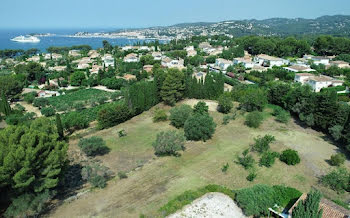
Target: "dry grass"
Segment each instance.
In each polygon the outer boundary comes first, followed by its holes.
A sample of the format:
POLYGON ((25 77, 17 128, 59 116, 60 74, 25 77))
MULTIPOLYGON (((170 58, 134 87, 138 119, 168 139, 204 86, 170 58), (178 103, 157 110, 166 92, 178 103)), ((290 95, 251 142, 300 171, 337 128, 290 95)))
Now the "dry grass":
MULTIPOLYGON (((154 109, 124 123, 113 128, 97 132, 91 135, 103 136, 111 150, 110 154, 100 157, 104 164, 108 166, 114 171, 137 169, 130 172, 127 179, 120 180, 116 178, 110 181, 105 189, 92 191, 83 197, 68 204, 63 204, 49 214, 50 217, 137 217, 142 213, 151 217, 162 216, 158 212, 159 207, 186 190, 198 188, 208 184, 217 184, 226 186, 233 189, 238 189, 260 183, 273 184, 284 184, 306 192, 313 186, 320 187, 317 183, 317 176, 327 171, 330 167, 326 162, 330 155, 338 151, 336 147, 323 139, 323 135, 312 130, 304 129, 292 121, 287 125, 275 122, 272 117, 267 117, 261 128, 257 129, 251 129, 244 125, 244 117, 240 116, 225 126, 221 124, 223 115, 217 112, 210 112, 218 125, 213 139, 206 142, 186 142, 186 150, 181 157, 155 157, 151 145, 157 133, 162 130, 173 129, 168 122, 152 123, 152 116, 154 109), (277 160, 273 167, 269 168, 263 167, 257 167, 258 176, 254 182, 248 182, 245 177, 250 173, 234 162, 241 152, 254 142, 254 136, 269 134, 276 136, 277 142, 272 145, 272 150, 281 151, 287 148, 292 148, 298 150, 302 160, 298 166, 289 166, 277 160), (124 138, 118 138, 117 131, 124 128, 129 135, 124 138), (225 163, 229 163, 229 168, 226 174, 221 172, 221 168, 225 163), (142 168, 137 168, 139 160, 145 163, 142 168)), ((347 199, 347 195, 339 196, 335 193, 324 188, 321 188, 327 195, 347 199)), ((76 146, 74 141, 71 146, 76 146)), ((349 167, 349 161, 345 164, 349 167)), ((258 161, 258 156, 254 155, 258 161)))

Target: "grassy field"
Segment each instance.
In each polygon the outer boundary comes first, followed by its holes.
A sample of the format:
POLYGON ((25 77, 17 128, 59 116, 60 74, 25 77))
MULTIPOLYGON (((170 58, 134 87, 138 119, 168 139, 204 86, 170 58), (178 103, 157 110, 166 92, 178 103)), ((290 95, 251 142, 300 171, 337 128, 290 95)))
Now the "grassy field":
MULTIPOLYGON (((152 109, 124 123, 109 129, 92 133, 88 136, 97 135, 103 137, 111 149, 111 153, 98 158, 115 173, 119 171, 130 171, 127 179, 121 180, 117 178, 111 180, 106 188, 91 191, 73 202, 65 203, 53 210, 47 216, 54 217, 139 217, 140 214, 144 214, 148 217, 162 217, 158 209, 170 200, 185 191, 202 187, 208 184, 220 184, 232 189, 238 189, 260 183, 275 185, 282 184, 296 188, 303 192, 308 192, 311 187, 317 187, 327 196, 344 200, 349 200, 348 194, 338 195, 332 191, 319 185, 317 177, 329 171, 331 167, 326 162, 332 154, 337 152, 338 148, 326 140, 322 134, 310 129, 305 129, 297 124, 292 119, 288 125, 276 122, 269 114, 271 107, 265 111, 265 121, 259 129, 251 129, 244 125, 244 114, 238 113, 238 118, 227 125, 221 125, 224 115, 217 112, 211 111, 217 126, 213 139, 206 142, 186 142, 186 148, 181 157, 156 157, 153 153, 152 143, 155 139, 157 133, 163 130, 174 129, 168 122, 152 123, 152 116, 155 108, 152 109), (235 163, 237 156, 254 142, 254 137, 267 134, 274 135, 277 141, 270 148, 275 151, 281 151, 287 148, 297 149, 301 157, 301 163, 295 166, 289 166, 277 160, 272 168, 257 167, 257 178, 252 182, 248 182, 245 177, 250 173, 235 163), (123 138, 118 138, 119 129, 125 129, 128 135, 123 138), (225 163, 229 163, 229 168, 226 173, 222 173, 221 168, 225 163)), ((71 140, 70 152, 79 152, 77 145, 77 140, 71 140)), ((169 111, 169 107, 160 106, 169 111)), ((345 163, 349 168, 349 161, 345 163)), ((259 158, 254 154, 256 161, 259 158)))

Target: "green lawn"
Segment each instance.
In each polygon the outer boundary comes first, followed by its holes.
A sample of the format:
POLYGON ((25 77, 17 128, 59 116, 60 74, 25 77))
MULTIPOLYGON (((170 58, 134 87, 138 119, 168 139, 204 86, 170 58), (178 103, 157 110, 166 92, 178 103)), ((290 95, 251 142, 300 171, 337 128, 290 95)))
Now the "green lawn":
MULTIPOLYGON (((187 190, 194 190, 209 184, 215 184, 222 185, 235 190, 261 183, 273 185, 285 185, 296 188, 302 192, 308 192, 312 186, 318 188, 328 196, 345 200, 350 199, 347 194, 339 195, 332 191, 319 185, 317 175, 328 172, 331 168, 326 161, 332 153, 335 153, 336 147, 323 139, 323 134, 299 126, 292 121, 287 125, 276 122, 269 114, 272 108, 266 108, 264 122, 260 128, 254 130, 244 125, 244 116, 239 113, 236 120, 232 121, 227 125, 222 125, 222 119, 224 115, 217 112, 210 112, 217 124, 216 131, 213 138, 206 142, 186 142, 186 148, 181 157, 155 157, 152 144, 158 132, 174 128, 170 126, 169 122, 153 123, 152 118, 154 107, 152 109, 124 123, 112 128, 94 133, 93 135, 103 136, 111 150, 109 154, 98 158, 115 172, 122 170, 129 171, 128 178, 123 180, 115 179, 111 180, 106 188, 89 193, 84 197, 67 204, 60 206, 49 215, 53 217, 99 216, 104 217, 113 217, 117 214, 121 217, 138 217, 141 213, 153 218, 161 216, 158 209, 170 200, 187 190), (289 166, 277 160, 274 165, 270 168, 256 166, 258 177, 252 182, 247 181, 246 176, 250 173, 235 162, 238 155, 253 143, 256 136, 270 134, 275 136, 277 141, 271 145, 271 150, 280 152, 285 149, 290 148, 297 149, 301 157, 301 163, 295 166, 289 166), (128 135, 123 138, 117 138, 119 129, 125 129, 128 135), (226 173, 221 172, 221 168, 225 163, 229 163, 229 167, 226 173), (137 168, 142 161, 143 168, 137 168)), ((258 161, 259 156, 253 152, 254 159, 258 161)), ((76 142, 72 142, 71 146, 76 146, 76 142)), ((347 161, 346 166, 350 166, 347 161)))

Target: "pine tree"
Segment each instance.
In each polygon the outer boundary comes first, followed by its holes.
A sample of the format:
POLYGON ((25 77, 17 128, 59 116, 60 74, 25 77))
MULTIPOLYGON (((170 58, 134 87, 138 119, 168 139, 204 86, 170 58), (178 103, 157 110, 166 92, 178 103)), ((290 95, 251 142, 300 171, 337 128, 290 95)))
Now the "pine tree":
POLYGON ((183 97, 185 89, 185 85, 184 81, 185 77, 183 72, 176 69, 170 69, 166 77, 161 90, 161 96, 164 102, 169 105, 173 105, 179 100, 183 97))
POLYGON ((321 218, 323 213, 322 208, 320 211, 319 209, 319 205, 321 198, 322 197, 320 192, 316 190, 317 191, 312 191, 309 193, 308 194, 306 199, 304 200, 306 201, 300 201, 297 206, 298 207, 295 207, 292 213, 292 217, 295 218, 306 218, 304 217, 313 218, 321 218))
POLYGON ((61 140, 62 139, 64 138, 64 133, 62 123, 60 116, 60 114, 56 113, 56 123, 57 131, 61 140))

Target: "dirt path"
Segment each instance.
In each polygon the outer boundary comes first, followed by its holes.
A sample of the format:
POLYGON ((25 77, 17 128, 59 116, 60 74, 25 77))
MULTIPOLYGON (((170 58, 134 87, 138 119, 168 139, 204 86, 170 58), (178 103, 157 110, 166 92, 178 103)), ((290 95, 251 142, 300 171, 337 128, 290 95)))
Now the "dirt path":
POLYGON ((31 104, 29 104, 23 101, 19 101, 21 102, 16 102, 21 105, 25 108, 27 112, 33 112, 35 113, 37 117, 41 117, 42 115, 40 111, 37 107, 35 107, 31 104))

